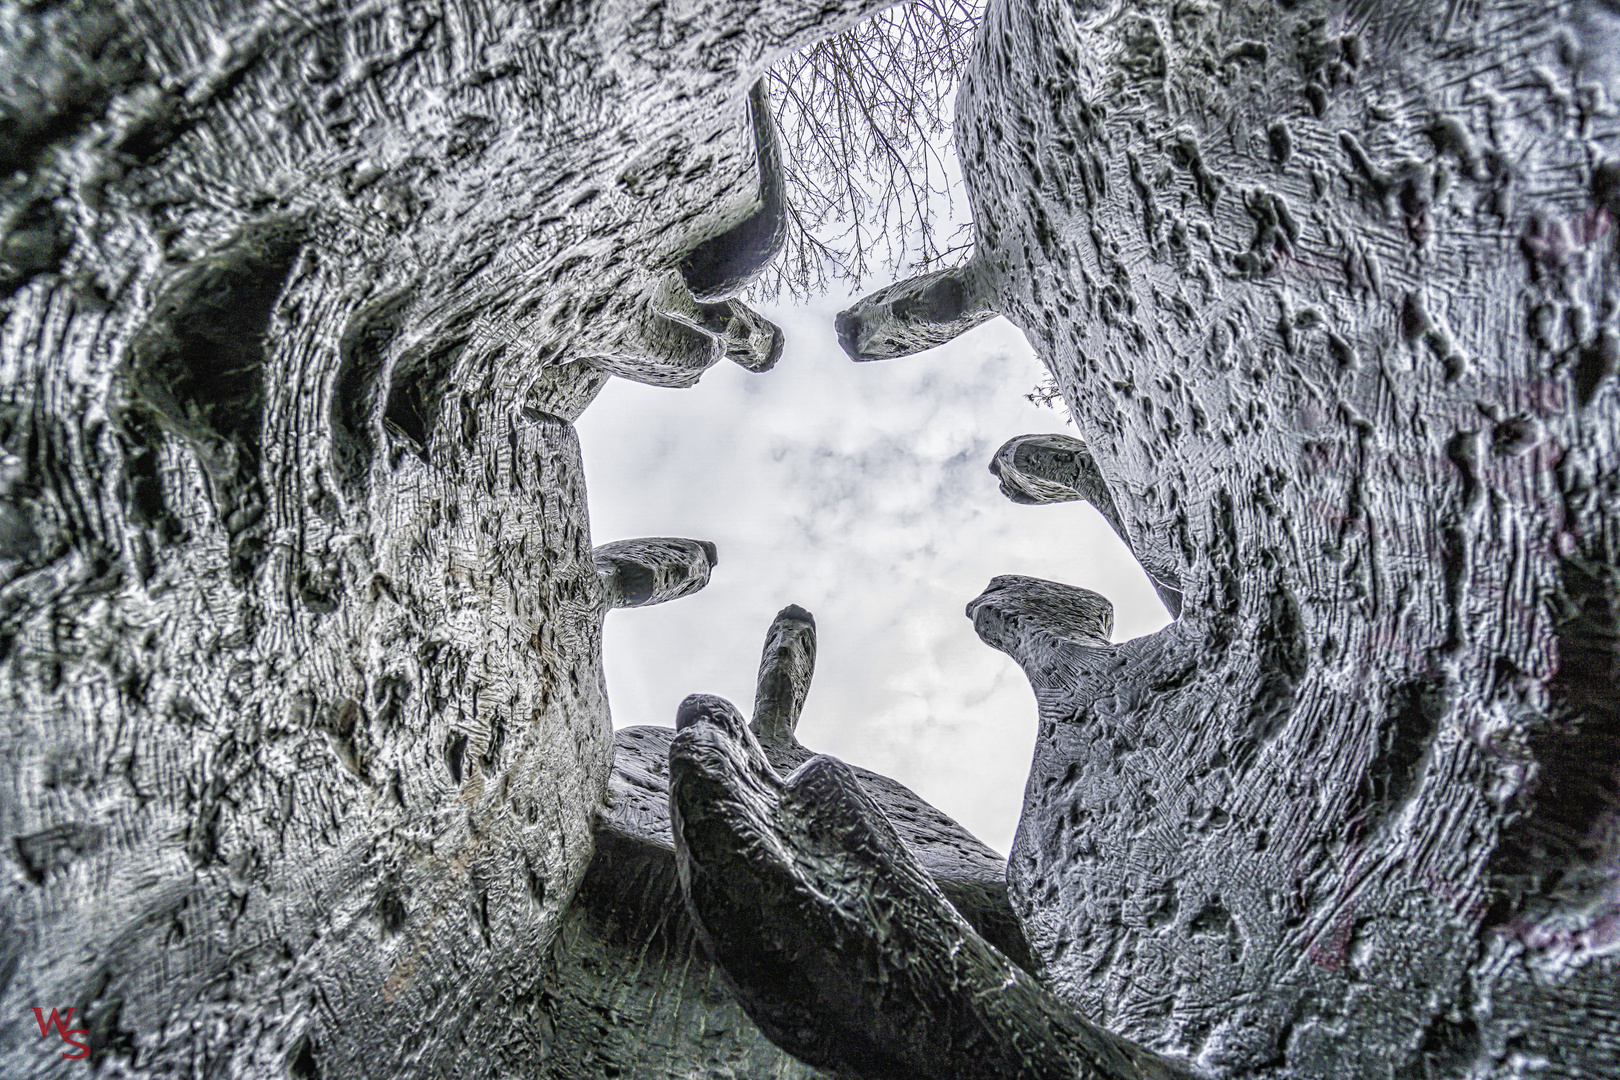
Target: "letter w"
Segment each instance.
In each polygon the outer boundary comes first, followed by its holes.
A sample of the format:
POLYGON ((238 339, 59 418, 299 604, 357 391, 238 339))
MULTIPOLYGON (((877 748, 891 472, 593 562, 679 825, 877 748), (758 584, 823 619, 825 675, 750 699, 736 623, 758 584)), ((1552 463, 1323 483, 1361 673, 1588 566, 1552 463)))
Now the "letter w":
POLYGON ((60 1017, 56 1008, 50 1010, 49 1020, 46 1019, 42 1009, 38 1007, 33 1007, 41 1037, 46 1037, 54 1027, 63 1040, 67 1042, 67 1035, 71 1024, 75 1008, 68 1007, 66 1019, 60 1017))

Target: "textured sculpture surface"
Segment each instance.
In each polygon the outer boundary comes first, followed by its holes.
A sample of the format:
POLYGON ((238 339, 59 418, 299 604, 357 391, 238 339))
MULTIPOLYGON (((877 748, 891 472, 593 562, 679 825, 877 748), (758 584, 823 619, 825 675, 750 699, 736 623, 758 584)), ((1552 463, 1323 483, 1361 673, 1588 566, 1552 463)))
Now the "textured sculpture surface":
POLYGON ((1094 596, 1001 579, 970 610, 983 637, 1024 665, 1042 711, 1035 759, 1009 873, 1014 902, 1059 993, 1111 1029, 1224 1074, 1279 1077, 1609 1075, 1620 1073, 1616 986, 1620 893, 1613 854, 1620 681, 1620 417, 1615 384, 1620 251, 1616 243, 1620 15, 1603 3, 1400 6, 1314 3, 1069 5, 993 2, 958 101, 957 130, 990 305, 1022 328, 1057 380, 1125 538, 1151 538, 1183 596, 1180 619, 1159 633, 1116 646, 1071 632, 1098 619, 1094 596))
POLYGON ((669 754, 669 804, 681 890, 703 946, 746 1011, 770 1038, 803 1060, 860 1080, 963 1080, 991 1076, 1017 1080, 1175 1080, 1193 1075, 1183 1068, 1082 1021, 976 932, 944 895, 853 770, 833 757, 814 756, 782 779, 732 704, 705 694, 683 700, 669 754))
MULTIPOLYGON (((748 92, 776 56, 876 8, 876 3, 735 5, 465 3, 460 0, 185 4, 139 0, 72 0, 0 7, 0 448, 0 832, 7 838, 0 943, 0 1075, 76 1075, 35 1029, 30 1007, 74 1008, 100 1075, 356 1077, 534 1075, 551 1060, 543 961, 592 855, 591 819, 605 796, 613 748, 600 667, 600 619, 650 574, 654 600, 708 566, 592 550, 574 419, 608 377, 592 357, 618 357, 626 373, 683 385, 723 354, 761 371, 780 355, 780 334, 733 297, 689 294, 680 267, 711 238, 757 216, 766 114, 748 92)), ((727 262, 726 293, 757 257, 727 262)))
POLYGON ((890 358, 914 353, 943 343, 995 316, 994 298, 990 291, 994 281, 985 264, 975 259, 961 267, 939 271, 897 283, 867 297, 838 316, 834 327, 841 345, 851 358, 860 361, 890 358))
POLYGON ((679 263, 682 280, 699 303, 716 303, 736 295, 780 252, 786 238, 788 212, 784 168, 763 79, 755 83, 749 94, 749 120, 758 166, 758 194, 752 207, 735 224, 693 246, 679 263))
MULTIPOLYGON (((678 546, 641 565, 592 548, 573 421, 610 373, 680 387, 723 356, 762 371, 780 356, 782 335, 733 296, 781 231, 780 171, 757 82, 771 60, 879 4, 525 4, 71 1, 0 8, 0 830, 7 839, 0 944, 0 1074, 56 1076, 81 1069, 34 1036, 31 1006, 75 1008, 100 1075, 615 1076, 614 1027, 556 1000, 546 979, 648 957, 647 1017, 670 1026, 668 1064, 697 1065, 715 983, 668 976, 690 948, 592 924, 592 812, 607 804, 612 751, 598 652, 609 605, 679 593, 714 562, 678 546)), ((976 629, 1025 666, 1042 714, 1009 890, 1041 969, 1067 1005, 1113 1031, 1221 1075, 1265 1077, 1618 1076, 1620 567, 1620 15, 1604 0, 1481 4, 994 0, 957 103, 957 140, 977 224, 973 262, 883 289, 839 322, 852 356, 888 358, 936 345, 1000 311, 1022 329, 1058 381, 1092 465, 1074 478, 1182 607, 1165 631, 1115 646, 1099 598, 1049 582, 1003 577, 970 608, 976 629)), ((733 1067, 793 1069, 733 1011, 716 1010, 733 1067)), ((882 784, 824 767, 807 774, 869 829, 882 784)), ((778 736, 798 682, 763 693, 778 736)))
POLYGON ((999 479, 1001 492, 1015 503, 1036 504, 1082 500, 1092 504, 1141 563, 1160 598, 1172 616, 1180 615, 1179 575, 1162 535, 1130 535, 1089 450, 1082 441, 1062 434, 1020 435, 1003 444, 990 463, 989 471, 999 479))
MULTIPOLYGON (((679 891, 669 812, 669 755, 674 729, 636 725, 618 730, 607 804, 596 828, 596 852, 549 961, 550 1024, 559 1032, 550 1075, 562 1080, 580 1076, 573 1062, 591 1061, 594 1075, 620 1075, 645 1079, 733 1073, 791 1077, 824 1075, 791 1059, 763 1036, 733 1000, 699 944, 679 891)), ((855 767, 847 771, 880 808, 947 899, 975 930, 1014 962, 1034 971, 1029 949, 1006 898, 1005 860, 901 784, 855 767)), ((751 731, 771 768, 787 774, 816 756, 794 737, 814 669, 815 625, 808 612, 790 604, 771 623, 761 658, 751 731)))
POLYGON ((608 607, 638 607, 659 604, 697 592, 708 584, 710 573, 719 560, 714 543, 681 538, 659 537, 616 542, 599 546, 593 550, 593 561, 608 607))

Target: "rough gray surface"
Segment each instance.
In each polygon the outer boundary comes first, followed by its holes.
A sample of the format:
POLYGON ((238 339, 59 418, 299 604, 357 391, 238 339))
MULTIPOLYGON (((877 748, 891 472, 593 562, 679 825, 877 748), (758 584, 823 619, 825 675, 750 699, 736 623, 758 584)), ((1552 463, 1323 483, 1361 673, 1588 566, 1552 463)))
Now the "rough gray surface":
POLYGON ((593 556, 572 421, 606 378, 586 357, 618 356, 689 375, 693 341, 761 369, 780 351, 779 336, 734 300, 682 297, 681 259, 750 215, 760 192, 746 93, 774 58, 877 4, 468 3, 451 0, 271 4, 71 0, 0 6, 0 699, 0 1076, 78 1075, 36 1028, 30 1007, 75 1007, 99 1075, 481 1076, 534 1074, 548 1057, 542 962, 591 855, 591 816, 605 796, 612 746, 600 669, 600 621, 608 605, 593 556))
POLYGON ((834 758, 816 755, 782 778, 732 704, 714 696, 692 695, 681 704, 669 758, 669 803, 681 891, 700 940, 744 1010, 772 1040, 801 1059, 858 1080, 1188 1080, 1186 1068, 1118 1038, 1075 1016, 1033 977, 985 941, 955 909, 853 769, 834 758))
MULTIPOLYGON (((596 851, 549 960, 545 999, 548 1030, 557 1032, 546 1076, 561 1080, 616 1076, 626 1080, 685 1080, 692 1075, 802 1077, 827 1075, 794 1060, 768 1040, 736 1003, 700 946, 680 895, 669 812, 669 751, 674 729, 636 725, 618 730, 607 804, 596 828, 596 851)), ((1004 859, 900 783, 865 770, 849 769, 866 793, 879 805, 947 899, 976 930, 1017 963, 1036 969, 1007 898, 1004 859)), ((815 756, 793 734, 814 672, 815 626, 809 613, 792 604, 776 616, 765 638, 751 729, 771 766, 785 775, 815 756)))
POLYGON ((797 1061, 766 1039, 738 1005, 701 949, 681 901, 667 816, 667 749, 672 729, 634 726, 617 732, 615 769, 606 812, 595 833, 595 854, 545 962, 544 994, 539 1001, 551 1053, 537 1076, 550 1080, 687 1080, 691 1077, 767 1077, 776 1080, 806 1080, 827 1075, 797 1061), (662 834, 649 829, 644 811, 657 804, 662 834))
POLYGON ((1053 373, 1129 535, 1164 537, 1185 597, 1181 619, 1159 633, 1117 646, 1079 640, 1064 628, 1096 619, 1080 594, 997 586, 975 605, 975 623, 1025 666, 1041 709, 1037 749, 1009 874, 1015 902, 1058 990, 1088 1017, 1225 1075, 1292 1077, 1620 1076, 1620 887, 1614 843, 1620 752, 1620 411, 1616 399, 1620 184, 1620 15, 1608 4, 1163 3, 1079 4, 993 2, 958 102, 958 143, 974 207, 979 261, 998 277, 994 306, 1022 328, 1053 373))
POLYGON ((781 251, 786 239, 788 224, 786 176, 774 122, 769 109, 765 79, 759 79, 751 89, 748 98, 749 126, 753 136, 758 172, 758 187, 753 206, 733 225, 693 246, 682 258, 680 266, 681 277, 693 297, 701 303, 716 303, 736 295, 781 251))
MULTIPOLYGON (((483 1076, 560 1069, 541 962, 590 855, 590 812, 605 797, 610 747, 597 653, 603 610, 571 427, 609 371, 684 386, 722 355, 767 368, 781 339, 733 300, 692 297, 681 263, 769 202, 744 98, 770 59, 876 4, 420 3, 71 2, 0 5, 0 699, 0 833, 7 838, 0 952, 0 1074, 68 1074, 27 1009, 76 1007, 101 1075, 483 1076)), ((1232 1076, 1620 1075, 1618 806, 1620 483, 1617 437, 1620 15, 1600 0, 1523 4, 1130 0, 1107 6, 994 2, 957 111, 979 245, 969 269, 883 291, 840 335, 862 356, 899 355, 1004 311, 1050 365, 1128 535, 1163 542, 1186 604, 1177 624, 1125 646, 1083 641, 1098 612, 1060 589, 1000 586, 974 613, 1030 672, 1043 718, 1012 870, 1013 897, 1061 995, 1104 1025, 1232 1076)))

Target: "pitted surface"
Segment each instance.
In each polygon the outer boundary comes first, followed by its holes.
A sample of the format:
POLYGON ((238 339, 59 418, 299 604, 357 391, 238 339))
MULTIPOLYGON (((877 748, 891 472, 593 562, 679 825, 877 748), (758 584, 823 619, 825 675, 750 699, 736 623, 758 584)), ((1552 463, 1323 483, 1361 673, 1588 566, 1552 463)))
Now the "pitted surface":
MULTIPOLYGON (((1613 191, 1620 140, 1611 7, 1584 3, 1410 6, 1306 3, 1070 5, 993 2, 958 102, 958 144, 975 211, 979 261, 998 275, 996 308, 1024 330, 1052 372, 1128 535, 1153 538, 1185 596, 1181 620, 1155 635, 1114 646, 1063 641, 1063 635, 994 636, 1028 671, 1041 707, 1040 734, 1010 874, 1016 905, 1061 993, 1108 1026, 1226 1074, 1282 1077, 1604 1075, 1620 1070, 1615 994, 1620 891, 1605 837, 1615 806, 1620 415, 1613 375, 1620 279, 1613 191)), ((996 626, 1072 619, 1061 597, 1002 593, 982 600, 975 624, 996 626)))

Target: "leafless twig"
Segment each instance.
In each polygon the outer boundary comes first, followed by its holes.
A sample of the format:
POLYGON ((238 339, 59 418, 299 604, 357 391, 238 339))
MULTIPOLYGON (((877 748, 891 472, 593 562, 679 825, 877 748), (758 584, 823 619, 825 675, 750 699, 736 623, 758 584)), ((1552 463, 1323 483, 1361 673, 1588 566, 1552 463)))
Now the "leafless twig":
POLYGON ((948 101, 966 61, 982 11, 982 0, 909 0, 801 52, 771 72, 774 110, 784 147, 792 220, 786 250, 757 288, 760 294, 804 297, 836 281, 860 283, 871 274, 946 265, 965 256, 971 242, 940 235, 939 202, 961 197, 953 188, 948 101))

